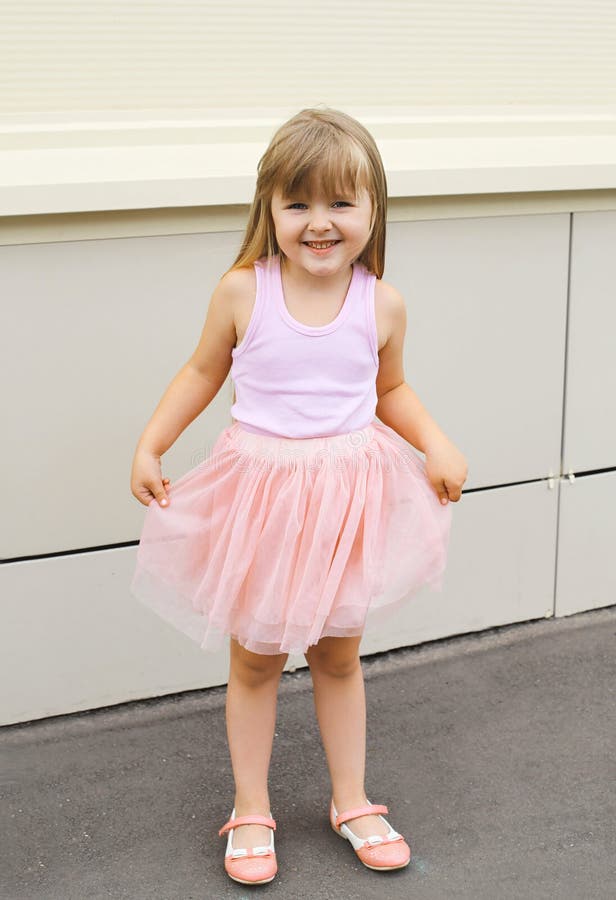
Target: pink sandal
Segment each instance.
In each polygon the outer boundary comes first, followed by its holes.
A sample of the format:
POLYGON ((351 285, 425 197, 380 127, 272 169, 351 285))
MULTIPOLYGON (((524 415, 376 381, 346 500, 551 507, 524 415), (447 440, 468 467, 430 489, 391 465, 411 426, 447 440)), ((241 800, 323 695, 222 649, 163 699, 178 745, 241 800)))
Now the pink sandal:
POLYGON ((341 813, 336 812, 332 797, 330 809, 330 824, 334 831, 341 836, 350 841, 360 861, 369 868, 380 871, 386 871, 402 868, 409 864, 411 856, 411 851, 403 836, 394 830, 382 816, 378 816, 389 829, 388 835, 374 835, 367 838, 362 838, 355 834, 344 822, 365 815, 374 815, 388 812, 387 806, 381 805, 373 805, 368 800, 368 805, 351 809, 341 813))
POLYGON ((219 837, 228 831, 228 837, 224 862, 226 872, 233 880, 245 884, 262 884, 272 881, 277 871, 277 863, 274 846, 274 832, 276 824, 273 818, 257 814, 246 815, 235 818, 235 807, 230 818, 218 832, 219 837), (269 845, 252 847, 251 852, 244 848, 233 849, 232 841, 234 828, 246 824, 255 824, 264 825, 272 829, 269 845))

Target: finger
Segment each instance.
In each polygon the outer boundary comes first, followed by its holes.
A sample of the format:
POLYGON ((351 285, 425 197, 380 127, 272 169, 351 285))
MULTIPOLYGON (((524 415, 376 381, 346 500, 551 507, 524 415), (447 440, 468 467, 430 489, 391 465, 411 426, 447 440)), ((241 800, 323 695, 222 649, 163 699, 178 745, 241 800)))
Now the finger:
POLYGON ((450 501, 455 502, 460 501, 462 493, 461 486, 458 482, 452 484, 447 489, 448 496, 450 501))
POLYGON ((167 494, 163 487, 162 487, 155 491, 154 492, 154 497, 160 506, 165 507, 169 505, 169 499, 167 494))
POLYGON ((446 505, 449 501, 449 495, 446 487, 442 486, 437 492, 439 500, 442 505, 446 505))

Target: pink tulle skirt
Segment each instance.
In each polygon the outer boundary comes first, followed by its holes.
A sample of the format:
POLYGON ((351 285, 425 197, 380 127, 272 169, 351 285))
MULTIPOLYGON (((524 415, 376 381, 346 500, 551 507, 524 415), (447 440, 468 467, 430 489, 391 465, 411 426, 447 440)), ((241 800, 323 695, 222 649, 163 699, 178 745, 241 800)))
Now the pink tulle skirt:
POLYGON ((367 428, 333 436, 299 439, 267 436, 245 430, 237 421, 222 431, 207 458, 168 487, 169 505, 163 508, 153 499, 147 508, 130 593, 206 650, 217 651, 228 634, 247 649, 258 654, 303 653, 323 636, 359 636, 369 625, 396 611, 423 586, 441 592, 451 521, 451 503, 442 506, 425 473, 424 460, 392 429, 375 419, 367 428))

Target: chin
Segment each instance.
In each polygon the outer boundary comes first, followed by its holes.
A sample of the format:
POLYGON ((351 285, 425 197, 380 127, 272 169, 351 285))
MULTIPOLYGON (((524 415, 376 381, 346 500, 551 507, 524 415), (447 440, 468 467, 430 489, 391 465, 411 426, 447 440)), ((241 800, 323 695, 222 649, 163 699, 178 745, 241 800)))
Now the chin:
POLYGON ((332 274, 342 269, 346 269, 350 262, 348 264, 346 260, 329 260, 325 259, 321 260, 317 259, 304 264, 304 267, 315 274, 321 274, 325 275, 332 274))

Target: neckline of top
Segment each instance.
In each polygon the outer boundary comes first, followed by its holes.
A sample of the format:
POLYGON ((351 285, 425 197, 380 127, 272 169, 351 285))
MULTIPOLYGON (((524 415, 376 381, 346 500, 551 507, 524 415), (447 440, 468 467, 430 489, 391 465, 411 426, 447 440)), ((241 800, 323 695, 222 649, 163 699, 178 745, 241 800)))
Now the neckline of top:
POLYGON ((280 256, 276 255, 271 262, 275 259, 274 267, 276 286, 276 299, 279 311, 286 323, 295 330, 306 335, 321 335, 329 333, 337 329, 348 316, 351 306, 351 294, 359 273, 359 266, 356 262, 352 264, 352 276, 342 306, 337 315, 332 321, 321 326, 312 326, 299 322, 290 313, 285 303, 280 260, 280 256))

